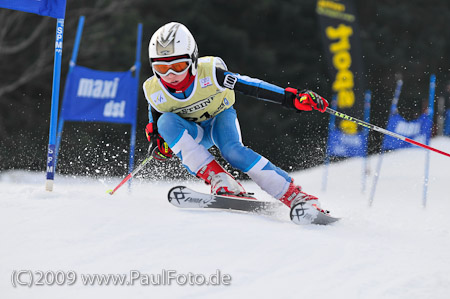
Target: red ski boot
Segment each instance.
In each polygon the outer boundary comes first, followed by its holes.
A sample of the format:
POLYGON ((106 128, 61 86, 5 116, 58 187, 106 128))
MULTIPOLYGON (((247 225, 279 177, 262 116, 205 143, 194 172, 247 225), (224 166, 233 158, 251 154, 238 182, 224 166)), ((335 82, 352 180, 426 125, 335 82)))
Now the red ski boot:
POLYGON ((298 224, 326 224, 334 222, 338 220, 338 218, 334 218, 328 215, 329 211, 324 210, 320 208, 320 204, 317 197, 308 194, 302 191, 301 187, 294 184, 293 179, 289 186, 287 191, 279 200, 289 207, 291 208, 290 216, 292 221, 298 224))
POLYGON ((297 204, 300 201, 311 201, 311 204, 319 205, 317 197, 308 194, 301 191, 303 189, 299 186, 294 184, 293 180, 292 180, 286 192, 279 200, 289 207, 293 207, 293 204, 297 204))
POLYGON ((203 179, 206 183, 211 185, 211 194, 220 195, 248 196, 246 192, 242 185, 233 178, 217 161, 213 160, 208 164, 200 169, 197 173, 197 177, 203 179))

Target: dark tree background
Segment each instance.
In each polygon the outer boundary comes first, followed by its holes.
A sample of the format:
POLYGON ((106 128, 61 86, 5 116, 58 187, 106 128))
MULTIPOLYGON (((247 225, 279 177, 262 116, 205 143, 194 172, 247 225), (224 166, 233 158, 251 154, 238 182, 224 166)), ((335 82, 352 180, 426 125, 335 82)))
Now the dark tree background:
MULTIPOLYGON (((77 64, 105 71, 124 71, 134 64, 137 25, 140 21, 144 27, 140 79, 141 83, 152 74, 148 61, 147 50, 148 41, 155 30, 167 22, 177 21, 185 24, 195 36, 201 56, 210 55, 222 57, 231 71, 262 79, 278 85, 313 89, 328 99, 331 95, 331 84, 327 74, 315 9, 315 0, 263 0, 259 1, 207 0, 175 0, 167 1, 145 0, 68 0, 64 36, 62 80, 64 83, 72 50, 79 16, 84 15, 86 19, 77 64)), ((422 110, 422 102, 428 97, 428 84, 430 73, 437 75, 437 96, 444 93, 445 85, 450 79, 450 1, 424 0, 368 0, 356 1, 366 75, 367 88, 372 90, 372 123, 385 127, 396 80, 400 75, 405 80, 399 108, 406 118, 413 118, 422 110)), ((55 19, 0 8, 0 170, 14 169, 44 170, 48 139, 55 26, 55 19)), ((239 95, 236 106, 240 120, 244 143, 286 170, 297 170, 317 165, 323 161, 327 130, 328 116, 317 112, 305 113, 294 113, 276 105, 239 95)), ((104 175, 123 175, 127 172, 130 126, 93 123, 66 123, 58 166, 58 172, 69 174, 104 175)), ((136 158, 138 162, 146 153, 147 143, 143 130, 147 121, 147 106, 143 93, 139 91, 139 108, 136 158)), ((176 173, 176 177, 186 175, 175 160, 166 164, 149 167, 145 176, 155 178, 165 177, 164 173, 176 173), (167 171, 155 171, 162 167, 167 171)), ((378 133, 370 133, 370 153, 377 152, 381 138, 378 133)))

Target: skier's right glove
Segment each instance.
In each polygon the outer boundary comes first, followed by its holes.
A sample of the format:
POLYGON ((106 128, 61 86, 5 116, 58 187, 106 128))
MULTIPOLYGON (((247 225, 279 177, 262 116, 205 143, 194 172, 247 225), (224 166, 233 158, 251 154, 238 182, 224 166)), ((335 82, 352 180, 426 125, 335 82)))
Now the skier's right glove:
POLYGON ((285 101, 282 103, 287 107, 301 111, 310 111, 313 109, 317 110, 323 113, 329 105, 326 99, 314 92, 309 90, 305 90, 299 91, 296 89, 289 87, 285 89, 285 101))
POLYGON ((158 133, 157 129, 153 127, 153 123, 148 123, 146 126, 145 131, 147 138, 148 142, 156 142, 156 146, 157 146, 153 151, 153 157, 158 160, 163 161, 168 159, 172 157, 173 153, 166 142, 165 141, 158 133))

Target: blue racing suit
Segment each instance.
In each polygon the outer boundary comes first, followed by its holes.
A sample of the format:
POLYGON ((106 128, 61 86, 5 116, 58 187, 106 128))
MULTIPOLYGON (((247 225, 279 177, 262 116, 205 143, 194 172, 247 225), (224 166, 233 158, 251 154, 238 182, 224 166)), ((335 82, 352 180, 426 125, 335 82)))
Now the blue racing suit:
MULTIPOLYGON (((148 92, 151 86, 156 84, 156 80, 150 81, 153 77, 144 82, 144 90, 149 106, 149 122, 153 122, 161 136, 167 143, 172 150, 181 160, 184 166, 194 175, 203 167, 215 158, 207 151, 211 146, 216 145, 224 159, 234 167, 245 173, 266 192, 278 199, 286 192, 292 179, 286 172, 274 165, 264 157, 247 147, 243 145, 236 111, 233 106, 227 107, 222 105, 218 114, 210 113, 211 117, 206 119, 194 119, 182 116, 177 111, 186 111, 193 108, 193 104, 171 111, 162 111, 158 107, 157 103, 167 104, 169 96, 182 102, 191 99, 194 93, 200 90, 194 81, 182 94, 166 89, 161 97, 161 90, 152 94, 148 92)), ((230 72, 218 63, 212 73, 214 78, 200 78, 199 84, 208 85, 217 84, 218 89, 211 89, 217 91, 235 91, 264 100, 283 104, 290 99, 284 89, 260 80, 230 72)), ((223 97, 223 101, 227 104, 227 97, 223 97)), ((216 57, 218 61, 224 64, 222 60, 216 57)), ((208 103, 203 100, 201 104, 208 103)))

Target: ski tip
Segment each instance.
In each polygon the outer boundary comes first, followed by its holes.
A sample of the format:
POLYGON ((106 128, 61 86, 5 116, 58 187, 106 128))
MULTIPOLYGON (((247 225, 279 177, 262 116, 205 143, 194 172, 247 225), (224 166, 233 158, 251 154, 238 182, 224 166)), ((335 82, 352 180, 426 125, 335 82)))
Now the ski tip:
POLYGON ((108 190, 105 192, 111 195, 115 194, 113 193, 115 192, 111 189, 109 190, 108 190))
MULTIPOLYGON (((188 206, 183 206, 181 202, 186 202, 186 201, 192 193, 193 191, 188 188, 184 186, 175 186, 170 189, 167 195, 167 198, 169 202, 175 206, 179 207, 190 207, 188 206)), ((198 201, 197 204, 198 206, 198 201)))
POLYGON ((307 202, 300 202, 300 203, 292 207, 290 213, 290 219, 295 223, 301 225, 315 224, 318 225, 327 225, 331 224, 340 220, 340 218, 334 217, 325 211, 318 208, 314 205, 312 205, 307 202))
POLYGON ((175 198, 172 198, 173 194, 178 191, 179 192, 181 192, 187 187, 183 186, 176 186, 174 187, 173 187, 169 190, 168 195, 168 201, 172 203, 172 200, 175 198))

